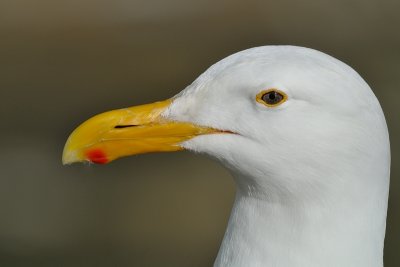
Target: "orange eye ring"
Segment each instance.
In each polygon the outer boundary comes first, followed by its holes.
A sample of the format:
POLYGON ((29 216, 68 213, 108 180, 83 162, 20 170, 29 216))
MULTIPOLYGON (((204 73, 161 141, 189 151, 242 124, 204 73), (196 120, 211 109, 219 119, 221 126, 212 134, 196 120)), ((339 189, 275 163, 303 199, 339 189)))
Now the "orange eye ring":
POLYGON ((288 96, 283 92, 279 90, 274 88, 269 88, 271 89, 264 90, 257 94, 256 97, 256 101, 268 107, 275 107, 280 105, 285 102, 288 98, 288 96))

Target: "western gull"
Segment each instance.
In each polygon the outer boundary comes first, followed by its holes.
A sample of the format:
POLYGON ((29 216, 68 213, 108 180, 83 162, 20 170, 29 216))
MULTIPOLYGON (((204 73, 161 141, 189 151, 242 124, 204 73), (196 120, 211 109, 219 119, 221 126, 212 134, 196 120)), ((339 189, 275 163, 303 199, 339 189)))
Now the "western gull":
POLYGON ((120 157, 147 152, 187 150, 206 154, 219 161, 230 170, 237 186, 236 197, 223 241, 214 266, 337 267, 382 267, 390 168, 390 149, 388 131, 380 104, 368 85, 351 67, 332 57, 316 50, 292 46, 264 46, 241 51, 215 63, 179 94, 170 99, 150 104, 106 112, 92 118, 80 125, 68 138, 63 153, 63 164, 81 161, 107 163, 120 157))

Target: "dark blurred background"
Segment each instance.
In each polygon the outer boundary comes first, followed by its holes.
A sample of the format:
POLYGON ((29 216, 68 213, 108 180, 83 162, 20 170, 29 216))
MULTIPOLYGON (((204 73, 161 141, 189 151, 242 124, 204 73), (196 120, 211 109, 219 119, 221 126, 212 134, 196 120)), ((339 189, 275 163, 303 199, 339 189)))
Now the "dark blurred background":
POLYGON ((96 0, 0 0, 0 145, 0 266, 211 266, 221 243, 234 195, 234 185, 227 171, 211 160, 185 152, 165 154, 149 154, 122 159, 105 166, 81 165, 61 166, 61 156, 64 142, 71 131, 83 120, 102 111, 165 99, 179 92, 210 65, 234 52, 255 46, 275 44, 289 44, 311 47, 335 56, 355 68, 369 83, 383 106, 391 135, 392 157, 391 187, 385 251, 385 267, 399 267, 400 227, 399 137, 400 63, 400 1, 365 0, 247 1, 116 0, 112 1, 96 0))

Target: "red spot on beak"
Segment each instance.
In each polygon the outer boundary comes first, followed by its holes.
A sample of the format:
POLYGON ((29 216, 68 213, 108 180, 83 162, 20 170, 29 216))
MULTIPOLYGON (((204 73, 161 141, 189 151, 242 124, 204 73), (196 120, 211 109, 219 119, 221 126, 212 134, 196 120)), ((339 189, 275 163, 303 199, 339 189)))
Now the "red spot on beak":
POLYGON ((86 154, 87 158, 92 162, 98 164, 105 164, 109 161, 105 153, 100 149, 92 149, 94 150, 89 150, 86 154))

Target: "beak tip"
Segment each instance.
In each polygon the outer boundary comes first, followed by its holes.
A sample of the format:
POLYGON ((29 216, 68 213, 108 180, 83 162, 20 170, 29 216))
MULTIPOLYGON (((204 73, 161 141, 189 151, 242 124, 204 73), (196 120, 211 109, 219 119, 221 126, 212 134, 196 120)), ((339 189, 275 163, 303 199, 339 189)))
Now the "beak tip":
POLYGON ((74 151, 69 150, 65 149, 64 149, 62 157, 62 164, 65 165, 69 165, 75 162, 77 162, 81 161, 77 155, 78 154, 74 151))

